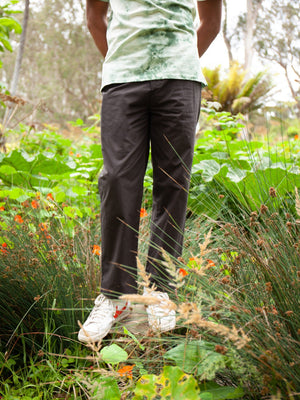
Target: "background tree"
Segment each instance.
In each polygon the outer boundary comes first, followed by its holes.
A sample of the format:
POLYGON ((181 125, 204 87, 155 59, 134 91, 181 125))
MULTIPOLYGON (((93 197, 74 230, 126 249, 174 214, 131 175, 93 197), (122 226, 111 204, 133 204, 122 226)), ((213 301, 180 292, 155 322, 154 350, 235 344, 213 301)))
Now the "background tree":
MULTIPOLYGON (((63 124, 68 120, 80 118, 85 119, 89 116, 99 111, 102 60, 87 30, 85 20, 85 0, 74 1, 70 0, 54 0, 40 1, 32 0, 30 20, 28 25, 27 38, 23 59, 22 72, 19 79, 18 94, 26 99, 30 105, 43 102, 43 112, 37 114, 38 121, 57 122, 63 124)), ((12 71, 9 65, 14 65, 15 55, 7 54, 3 75, 7 83, 12 81, 12 71)))
MULTIPOLYGON (((21 26, 11 15, 20 12, 11 8, 19 1, 11 0, 4 4, 0 5, 0 52, 4 53, 5 50, 12 52, 12 48, 10 40, 10 34, 13 30, 16 34, 20 34, 22 30, 21 26)), ((5 109, 5 105, 4 100, 6 100, 7 94, 1 92, 6 88, 0 83, 0 105, 2 109, 5 109)), ((6 151, 4 129, 0 124, 0 150, 2 149, 6 151)), ((0 58, 0 68, 2 68, 2 61, 0 58)))
POLYGON ((238 47, 240 43, 243 43, 244 53, 244 59, 243 66, 249 75, 251 69, 254 53, 254 41, 253 39, 259 14, 265 0, 247 0, 246 7, 246 12, 239 16, 237 24, 234 27, 229 19, 228 7, 233 6, 226 0, 224 0, 224 11, 223 36, 228 53, 229 61, 230 63, 238 58, 234 56, 234 48, 238 47))
POLYGON ((300 33, 299 26, 300 2, 293 2, 286 0, 268 0, 268 7, 263 8, 258 18, 258 23, 256 24, 255 37, 255 47, 260 57, 278 64, 283 70, 292 96, 296 102, 299 116, 300 114, 300 33))

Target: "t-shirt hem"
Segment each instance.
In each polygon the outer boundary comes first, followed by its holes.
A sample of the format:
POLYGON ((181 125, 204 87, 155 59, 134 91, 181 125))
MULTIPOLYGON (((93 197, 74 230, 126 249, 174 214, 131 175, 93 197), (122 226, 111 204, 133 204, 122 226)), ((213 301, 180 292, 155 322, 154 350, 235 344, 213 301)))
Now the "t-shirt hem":
POLYGON ((193 76, 194 77, 187 77, 177 76, 171 75, 173 76, 167 76, 152 78, 143 77, 139 77, 120 79, 107 80, 102 81, 101 90, 102 92, 105 87, 112 85, 127 83, 140 82, 144 82, 158 80, 165 80, 163 79, 172 80, 185 80, 199 82, 203 88, 204 87, 207 86, 205 79, 197 78, 193 76))

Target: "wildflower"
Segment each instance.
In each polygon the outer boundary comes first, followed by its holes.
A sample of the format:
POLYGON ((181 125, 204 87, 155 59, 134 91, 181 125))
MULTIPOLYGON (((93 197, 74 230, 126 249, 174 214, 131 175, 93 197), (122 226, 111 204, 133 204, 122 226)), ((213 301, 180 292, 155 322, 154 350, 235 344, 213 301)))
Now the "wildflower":
POLYGON ((15 215, 14 220, 14 221, 19 223, 22 224, 24 222, 21 216, 19 215, 15 215))
POLYGON ((52 193, 48 193, 46 197, 47 200, 51 200, 54 201, 54 199, 52 193))
POLYGON ((207 260, 208 266, 211 267, 215 267, 216 266, 214 262, 211 260, 207 260))
POLYGON ((2 243, 2 248, 0 250, 1 253, 6 254, 8 253, 7 249, 7 245, 4 241, 4 243, 2 243))
POLYGON ((132 379, 133 375, 132 374, 133 367, 136 365, 125 365, 125 366, 118 370, 119 375, 122 377, 127 377, 131 379, 132 379))
POLYGON ((99 245, 95 245, 94 244, 92 253, 95 255, 101 256, 99 255, 101 255, 101 249, 99 245))
POLYGON ((45 223, 41 223, 38 225, 42 232, 43 231, 47 231, 47 224, 45 223))
POLYGON ((82 157, 81 156, 81 154, 77 153, 76 156, 78 158, 82 157))
POLYGON ((38 199, 39 201, 41 193, 40 192, 36 192, 36 199, 38 199))
POLYGON ((298 140, 299 139, 299 135, 297 133, 294 137, 295 140, 298 140))
POLYGON ((39 203, 35 200, 32 200, 31 204, 32 208, 37 209, 39 207, 39 203))
POLYGON ((69 153, 70 156, 73 156, 74 154, 73 150, 72 152, 71 150, 69 153))
POLYGON ((185 269, 181 268, 179 270, 179 274, 183 277, 187 276, 188 274, 188 273, 185 269))
POLYGON ((143 218, 147 216, 148 214, 145 208, 141 208, 140 213, 140 218, 143 218))
POLYGON ((0 209, 0 211, 5 211, 5 210, 4 206, 1 206, 0 209))
POLYGON ((22 202, 21 204, 24 208, 28 208, 29 207, 29 203, 27 199, 26 201, 22 202))

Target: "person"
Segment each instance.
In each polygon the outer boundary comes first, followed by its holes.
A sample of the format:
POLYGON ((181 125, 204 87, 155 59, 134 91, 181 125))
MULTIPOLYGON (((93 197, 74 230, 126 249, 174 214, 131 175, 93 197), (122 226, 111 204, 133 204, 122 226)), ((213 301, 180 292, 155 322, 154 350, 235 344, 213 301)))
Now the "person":
POLYGON ((153 200, 150 242, 146 268, 157 290, 144 293, 158 298, 157 303, 147 307, 150 329, 162 332, 174 329, 176 321, 175 311, 166 308, 170 278, 162 261, 162 248, 173 257, 177 258, 181 256, 196 127, 200 113, 201 89, 205 81, 200 68, 200 58, 220 31, 222 0, 156 0, 87 0, 87 20, 88 28, 98 49, 105 58, 102 73, 102 84, 101 139, 104 163, 99 179, 99 189, 101 201, 101 265, 102 269, 101 294, 96 298, 93 310, 79 331, 78 338, 84 342, 96 342, 106 336, 114 323, 128 315, 131 310, 130 304, 119 299, 120 295, 137 293, 137 269, 136 262, 140 214, 143 192, 143 182, 150 151, 153 170, 153 200), (198 11, 198 28, 194 27, 198 11))

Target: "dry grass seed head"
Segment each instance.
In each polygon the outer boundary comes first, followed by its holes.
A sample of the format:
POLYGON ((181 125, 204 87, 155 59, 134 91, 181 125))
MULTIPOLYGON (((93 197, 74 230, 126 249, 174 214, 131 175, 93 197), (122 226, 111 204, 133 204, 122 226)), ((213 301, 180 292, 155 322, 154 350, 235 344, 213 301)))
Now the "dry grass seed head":
POLYGON ((235 343, 236 347, 240 349, 245 346, 250 342, 250 338, 244 333, 242 329, 237 330, 235 326, 232 326, 231 328, 221 324, 210 321, 204 320, 198 307, 193 303, 184 303, 179 306, 178 311, 180 315, 186 319, 186 324, 196 324, 198 327, 207 329, 225 337, 235 343))
MULTIPOLYGON (((138 283, 145 288, 150 288, 151 284, 150 278, 150 274, 147 274, 145 267, 142 263, 138 257, 136 258, 137 262, 137 267, 139 275, 142 279, 142 280, 143 281, 138 283)), ((155 290, 154 285, 152 286, 152 290, 155 290)))

